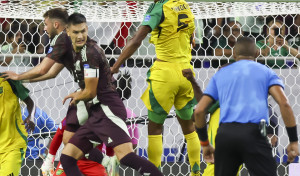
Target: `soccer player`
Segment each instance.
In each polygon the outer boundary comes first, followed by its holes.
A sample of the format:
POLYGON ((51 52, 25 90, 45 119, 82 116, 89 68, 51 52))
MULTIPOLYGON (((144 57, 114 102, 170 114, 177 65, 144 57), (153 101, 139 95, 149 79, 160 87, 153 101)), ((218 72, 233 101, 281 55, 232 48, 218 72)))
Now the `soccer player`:
MULTIPOLYGON (((55 171, 54 170, 54 162, 55 156, 62 142, 63 136, 64 131, 66 127, 66 118, 64 118, 61 122, 59 127, 53 139, 49 148, 49 152, 41 168, 43 175, 44 176, 52 175, 55 176, 66 176, 66 175, 62 167, 60 161, 58 164, 55 171)), ((104 166, 103 166, 96 162, 92 161, 89 160, 84 157, 82 159, 78 160, 77 164, 82 174, 86 175, 87 176, 107 176, 104 166)))
POLYGON ((182 74, 183 69, 193 68, 190 63, 191 59, 191 50, 192 36, 195 28, 194 21, 194 17, 188 5, 185 0, 178 0, 174 1, 168 0, 164 0, 158 1, 156 0, 149 8, 139 29, 136 33, 132 40, 129 41, 117 61, 111 69, 112 73, 117 73, 121 65, 134 53, 148 33, 152 32, 150 40, 155 46, 157 58, 147 74, 148 87, 141 97, 148 110, 149 123, 148 126, 148 158, 156 167, 161 168, 162 144, 162 136, 163 124, 171 108, 174 104, 178 118, 177 118, 181 126, 187 142, 187 150, 192 171, 190 175, 200 175, 200 143, 191 119, 194 105, 198 102, 194 98, 194 92, 191 84, 182 74))
MULTIPOLYGON (((65 67, 69 70, 74 77, 75 82, 78 82, 80 88, 84 88, 84 79, 83 66, 80 61, 73 63, 73 51, 72 42, 66 32, 67 23, 69 15, 65 9, 59 8, 55 8, 47 11, 44 14, 45 31, 47 32, 51 41, 49 50, 46 56, 40 64, 28 71, 21 74, 17 74, 11 71, 7 71, 3 73, 2 77, 6 79, 19 80, 24 80, 28 82, 34 82, 49 79, 54 77, 65 67)), ((67 113, 67 124, 66 129, 63 136, 63 142, 66 144, 80 126, 85 123, 88 117, 87 115, 86 103, 82 101, 75 106, 70 106, 67 113)), ((94 154, 90 155, 89 159, 90 159, 99 163, 103 161, 98 161, 97 157, 93 155, 102 155, 102 153, 95 148, 94 154)), ((83 45, 82 41, 74 41, 74 45, 83 45)))
POLYGON ((27 129, 33 132, 35 125, 32 121, 33 118, 32 111, 34 104, 32 100, 29 95, 29 90, 22 85, 20 81, 11 81, 13 80, 6 81, 2 78, 0 78, 0 99, 1 103, 0 110, 0 135, 1 133, 0 142, 0 176, 6 176, 13 175, 18 176, 20 171, 21 165, 26 151, 27 143, 27 138, 28 134, 26 130, 27 129), (19 102, 19 98, 26 103, 29 113, 27 117, 23 122, 22 118, 20 105, 19 102))
POLYGON ((258 54, 254 40, 248 37, 240 37, 237 41, 234 51, 234 57, 236 62, 224 67, 215 74, 210 81, 195 111, 195 116, 197 131, 202 144, 204 144, 203 148, 203 154, 206 161, 215 163, 215 176, 232 175, 236 175, 239 167, 244 162, 251 175, 276 175, 276 163, 272 155, 272 150, 270 145, 266 139, 266 130, 264 125, 259 125, 263 120, 268 123, 268 93, 272 96, 278 104, 286 127, 290 142, 287 148, 288 160, 291 163, 299 154, 297 130, 294 114, 283 91, 284 85, 278 76, 270 69, 254 61, 258 54), (210 145, 207 134, 205 117, 208 106, 213 102, 219 100, 220 104, 220 126, 216 135, 215 146, 216 150, 210 145))
POLYGON ((60 160, 66 174, 74 176, 80 176, 81 174, 76 164, 78 160, 91 150, 94 146, 89 141, 103 142, 106 146, 114 148, 114 151, 121 164, 128 166, 136 170, 141 174, 157 176, 162 175, 154 165, 148 161, 136 155, 133 151, 131 140, 125 123, 126 115, 126 111, 123 102, 122 102, 112 84, 112 79, 108 62, 103 52, 95 42, 87 37, 87 26, 85 17, 81 14, 75 13, 69 17, 67 31, 72 41, 75 58, 67 63, 63 64, 75 64, 75 69, 84 70, 84 78, 84 88, 65 97, 63 101, 64 103, 68 98, 72 98, 70 103, 71 107, 75 105, 80 101, 90 102, 92 99, 94 103, 89 107, 89 118, 83 126, 77 130, 75 134, 64 148, 60 160))

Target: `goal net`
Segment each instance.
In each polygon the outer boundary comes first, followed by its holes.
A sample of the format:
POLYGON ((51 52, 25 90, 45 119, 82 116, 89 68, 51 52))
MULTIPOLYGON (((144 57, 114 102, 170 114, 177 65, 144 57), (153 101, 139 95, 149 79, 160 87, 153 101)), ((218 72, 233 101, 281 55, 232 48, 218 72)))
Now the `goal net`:
MULTIPOLYGON (((232 52, 236 39, 242 35, 255 38, 257 46, 260 50, 260 56, 257 61, 273 69, 285 83, 285 92, 294 111, 296 122, 300 123, 300 90, 298 84, 300 80, 299 66, 300 50, 300 3, 294 2, 200 2, 195 0, 189 2, 190 7, 194 14, 196 27, 195 34, 195 45, 192 51, 192 62, 198 83, 203 90, 207 85, 210 79, 220 66, 233 61, 232 52)), ((20 73, 26 71, 39 64, 49 49, 49 39, 43 28, 43 14, 46 10, 57 7, 62 7, 67 9, 69 13, 78 12, 82 13, 87 17, 90 37, 94 39, 104 49, 109 63, 113 64, 126 44, 138 29, 148 8, 152 1, 107 1, 85 0, 46 0, 18 1, 11 0, 7 1, 0 1, 0 72, 11 70, 20 73), (22 49, 18 49, 18 45, 22 45, 22 49)), ((154 46, 148 42, 149 34, 135 54, 120 68, 123 73, 128 70, 132 78, 131 97, 124 101, 126 107, 132 110, 138 116, 130 122, 138 124, 139 135, 137 149, 137 153, 142 156, 147 157, 147 110, 140 98, 147 86, 146 79, 146 73, 156 58, 154 46)), ((67 106, 62 104, 62 99, 70 93, 75 91, 78 87, 73 78, 65 68, 55 79, 24 85, 31 91, 30 95, 38 107, 46 113, 57 125, 66 116, 67 106)), ((165 175, 188 175, 190 171, 184 138, 178 122, 174 117, 174 112, 172 109, 164 125, 163 142, 162 170, 165 175)), ((284 175, 288 173, 286 149, 288 143, 288 139, 279 109, 274 100, 270 98, 268 103, 272 106, 270 116, 272 116, 271 121, 275 123, 270 133, 269 138, 273 146, 273 153, 278 165, 278 175, 284 175)), ((47 131, 54 131, 46 123, 38 127, 40 131, 34 138, 39 140, 35 145, 39 151, 37 156, 33 158, 33 152, 27 155, 21 171, 21 175, 39 175, 44 151, 51 136, 47 131)), ((121 173, 125 175, 136 175, 129 168, 121 167, 121 173)), ((201 174, 206 166, 205 162, 201 159, 201 174)), ((247 175, 247 171, 244 167, 240 174, 247 175)), ((55 160, 59 160, 59 152, 55 160)))

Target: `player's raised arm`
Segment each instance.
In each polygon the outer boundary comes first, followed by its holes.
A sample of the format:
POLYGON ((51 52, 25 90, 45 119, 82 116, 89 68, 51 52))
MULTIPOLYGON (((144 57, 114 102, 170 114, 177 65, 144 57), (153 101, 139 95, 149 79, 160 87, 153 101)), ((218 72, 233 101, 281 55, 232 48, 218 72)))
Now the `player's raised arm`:
POLYGON ((47 58, 44 58, 42 62, 38 65, 30 70, 21 74, 18 74, 12 71, 8 71, 4 72, 3 73, 1 76, 3 79, 4 77, 6 81, 7 79, 18 80, 22 80, 33 79, 43 75, 47 73, 55 62, 55 61, 51 59, 46 57, 47 58))
POLYGON ((187 78, 187 81, 188 79, 191 83, 193 87, 194 95, 197 101, 198 102, 199 102, 203 94, 203 93, 200 87, 197 83, 194 77, 193 71, 190 69, 186 69, 182 70, 182 72, 183 76, 187 78))
POLYGON ((125 47, 118 59, 111 69, 111 73, 114 74, 114 73, 118 73, 120 67, 125 61, 126 60, 139 48, 142 42, 146 37, 149 32, 151 32, 152 29, 148 26, 141 26, 134 36, 128 43, 125 47))
POLYGON ((50 69, 47 73, 39 77, 32 79, 28 80, 28 82, 35 82, 42 81, 54 78, 57 76, 64 67, 64 65, 63 64, 55 63, 50 69))

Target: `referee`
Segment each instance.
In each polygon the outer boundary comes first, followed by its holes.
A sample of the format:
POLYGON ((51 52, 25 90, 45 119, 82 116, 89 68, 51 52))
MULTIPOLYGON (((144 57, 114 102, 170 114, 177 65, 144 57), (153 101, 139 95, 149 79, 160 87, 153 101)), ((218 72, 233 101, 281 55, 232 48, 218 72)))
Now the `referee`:
POLYGON ((254 40, 247 37, 242 37, 238 39, 234 49, 234 57, 236 62, 226 66, 219 70, 211 79, 205 91, 203 96, 197 106, 195 113, 195 117, 197 130, 203 149, 204 159, 208 162, 215 162, 215 176, 235 176, 240 165, 244 162, 251 175, 268 176, 276 176, 276 163, 272 156, 272 150, 270 145, 266 139, 264 126, 260 125, 262 121, 268 122, 268 93, 272 96, 278 104, 285 124, 290 143, 287 148, 288 157, 288 161, 292 162, 299 153, 297 132, 295 120, 293 112, 283 91, 284 86, 282 82, 275 72, 265 66, 254 61, 258 53, 254 40), (219 99, 221 112, 220 115, 220 124, 215 141, 216 151, 209 143, 207 135, 205 115, 210 104, 219 99))

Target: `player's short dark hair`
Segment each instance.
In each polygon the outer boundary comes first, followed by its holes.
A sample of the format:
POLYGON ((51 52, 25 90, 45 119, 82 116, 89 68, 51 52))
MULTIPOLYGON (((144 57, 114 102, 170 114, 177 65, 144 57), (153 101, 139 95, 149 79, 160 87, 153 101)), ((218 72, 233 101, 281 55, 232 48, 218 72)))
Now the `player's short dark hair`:
POLYGON ((85 23, 87 22, 86 18, 83 14, 79 13, 73 13, 73 14, 69 16, 68 21, 68 25, 75 25, 85 23))
POLYGON ((127 71, 126 70, 124 74, 122 73, 119 74, 116 81, 115 80, 114 84, 116 87, 117 91, 119 95, 122 100, 126 100, 130 98, 131 94, 131 90, 132 88, 131 84, 132 80, 130 73, 127 71))
POLYGON ((45 12, 43 16, 44 18, 57 19, 58 19, 65 24, 67 24, 68 18, 69 16, 67 10, 63 8, 54 8, 52 9, 51 9, 45 12))
POLYGON ((256 49, 257 49, 255 44, 255 40, 253 38, 247 37, 239 37, 237 40, 236 44, 235 45, 235 49, 234 47, 236 55, 251 56, 255 56, 256 54, 256 49))
POLYGON ((13 22, 10 27, 10 29, 8 33, 7 34, 8 38, 10 38, 14 37, 15 34, 19 31, 23 34, 25 34, 27 31, 27 26, 21 23, 17 22, 13 22))

